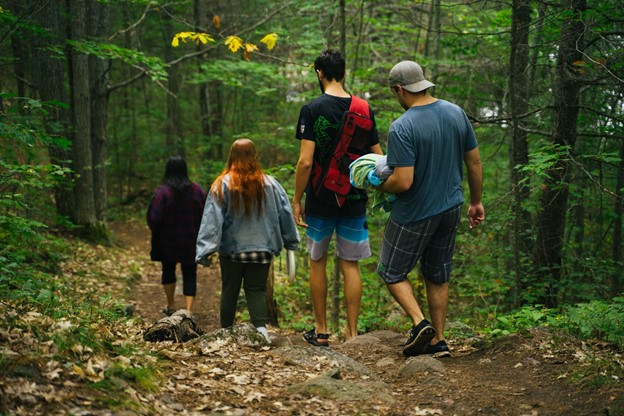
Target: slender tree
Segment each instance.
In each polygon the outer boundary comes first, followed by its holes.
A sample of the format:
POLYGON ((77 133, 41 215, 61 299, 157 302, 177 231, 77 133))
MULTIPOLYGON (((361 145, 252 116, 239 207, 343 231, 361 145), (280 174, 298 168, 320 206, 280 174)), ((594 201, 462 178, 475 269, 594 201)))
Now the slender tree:
POLYGON ((523 203, 528 200, 530 191, 521 168, 528 164, 528 147, 526 131, 523 127, 525 115, 529 107, 530 88, 529 69, 529 39, 531 20, 531 0, 513 0, 512 9, 511 52, 509 66, 509 98, 511 137, 509 156, 511 177, 510 181, 513 198, 512 206, 513 220, 513 227, 511 231, 513 252, 513 269, 515 276, 515 296, 516 304, 520 303, 520 294, 524 286, 522 281, 527 272, 526 268, 522 267, 522 261, 528 257, 529 249, 530 227, 529 214, 523 207, 523 203))
MULTIPOLYGON (((573 149, 577 138, 577 121, 581 88, 582 84, 579 79, 579 69, 576 63, 582 60, 584 49, 584 41, 585 27, 582 16, 586 8, 586 0, 564 0, 562 9, 565 13, 559 38, 556 71, 556 78, 553 90, 555 114, 554 121, 553 144, 564 149, 573 149)), ((563 239, 566 221, 569 191, 568 185, 569 181, 570 162, 568 158, 561 158, 554 166, 548 169, 543 191, 540 201, 540 211, 534 261, 536 274, 544 284, 544 293, 540 301, 551 308, 557 306, 562 274, 562 261, 563 239)))
MULTIPOLYGON (((108 124, 109 78, 110 60, 94 56, 89 56, 89 75, 91 98, 91 137, 94 199, 97 221, 105 221, 108 202, 107 162, 108 154, 108 124)), ((88 6, 89 32, 90 38, 101 39, 105 37, 110 27, 110 8, 99 1, 89 1, 88 6)))

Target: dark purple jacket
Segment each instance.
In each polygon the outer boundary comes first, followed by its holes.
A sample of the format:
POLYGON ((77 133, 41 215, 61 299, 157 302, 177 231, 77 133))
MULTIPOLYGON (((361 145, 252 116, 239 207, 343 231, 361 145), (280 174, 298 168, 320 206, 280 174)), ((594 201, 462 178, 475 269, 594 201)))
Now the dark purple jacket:
POLYGON ((155 192, 147 211, 147 222, 155 238, 152 240, 162 254, 162 260, 167 261, 191 264, 195 262, 196 242, 207 194, 198 184, 193 183, 181 200, 174 204, 173 197, 173 191, 166 185, 160 186, 155 192))

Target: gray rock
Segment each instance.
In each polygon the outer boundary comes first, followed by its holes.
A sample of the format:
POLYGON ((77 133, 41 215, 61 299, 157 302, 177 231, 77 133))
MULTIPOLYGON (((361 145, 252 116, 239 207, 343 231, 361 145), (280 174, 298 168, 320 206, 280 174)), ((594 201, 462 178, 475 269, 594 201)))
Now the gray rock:
POLYGON ((382 402, 387 405, 392 404, 394 400, 388 387, 385 383, 377 382, 349 381, 337 379, 326 376, 321 376, 287 387, 288 392, 312 396, 316 396, 341 402, 382 402))
POLYGON ((421 356, 411 357, 407 359, 404 365, 399 369, 399 378, 411 378, 416 375, 421 375, 425 373, 442 374, 446 373, 446 369, 440 361, 427 355, 419 355, 421 356))
POLYGON ((266 340, 262 334, 258 332, 254 326, 247 322, 227 328, 221 328, 203 336, 198 340, 196 342, 199 348, 206 351, 213 350, 219 347, 218 341, 254 347, 262 347, 270 345, 266 340))
POLYGON ((337 368, 346 373, 351 373, 359 375, 370 375, 370 370, 363 364, 330 348, 306 346, 298 346, 294 345, 277 348, 271 353, 282 358, 289 364, 324 369, 337 368))

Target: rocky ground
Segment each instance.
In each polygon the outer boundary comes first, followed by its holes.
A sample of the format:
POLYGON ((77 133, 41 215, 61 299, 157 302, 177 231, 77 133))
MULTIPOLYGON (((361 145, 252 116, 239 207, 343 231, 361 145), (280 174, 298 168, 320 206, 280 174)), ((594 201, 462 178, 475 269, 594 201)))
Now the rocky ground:
MULTIPOLYGON (((405 336, 388 330, 364 334, 343 343, 333 341, 330 350, 310 346, 301 339, 301 334, 292 334, 271 328, 272 346, 245 346, 233 341, 210 341, 160 345, 170 359, 169 408, 194 414, 262 415, 267 414, 302 415, 532 415, 624 415, 624 388, 620 380, 600 386, 588 384, 582 375, 601 363, 601 356, 614 354, 603 345, 586 343, 544 330, 534 330, 530 334, 509 336, 487 346, 474 342, 449 340, 453 353, 451 358, 418 357, 407 359, 400 353, 405 336)), ((198 309, 194 313, 199 325, 209 333, 217 329, 219 276, 217 269, 200 268, 198 292, 206 295, 197 301, 198 309)), ((161 318, 162 290, 158 283, 159 269, 152 263, 135 289, 136 313, 150 323, 161 318)), ((147 237, 136 230, 120 236, 132 248, 144 253, 147 237)), ((621 367, 624 362, 620 356, 618 362, 621 367)))
MULTIPOLYGON (((400 352, 406 336, 392 331, 378 331, 360 335, 346 342, 331 338, 331 348, 312 347, 303 341, 300 334, 269 327, 272 342, 269 346, 253 328, 242 322, 230 331, 218 329, 218 306, 219 276, 217 267, 199 268, 197 301, 192 312, 196 324, 206 334, 186 342, 148 342, 143 339, 144 332, 163 317, 164 296, 160 282, 159 264, 148 261, 148 234, 145 225, 129 223, 114 226, 121 245, 115 255, 123 269, 137 268, 137 276, 129 293, 125 280, 110 278, 105 288, 117 291, 135 317, 118 328, 101 327, 127 352, 116 356, 102 356, 78 345, 72 347, 73 358, 63 362, 58 355, 59 346, 51 342, 45 345, 35 345, 34 322, 43 319, 36 314, 12 311, 1 301, 0 310, 20 324, 7 329, 0 326, 0 356, 9 372, 0 376, 0 415, 92 415, 97 416, 168 415, 456 415, 546 416, 551 415, 624 415, 624 387, 620 379, 624 362, 621 355, 610 346, 599 342, 586 342, 546 329, 536 329, 526 334, 503 337, 493 341, 448 339, 453 357, 439 359, 423 356, 406 359, 400 352), (157 382, 146 381, 140 369, 148 367, 159 377, 157 382)), ((66 266, 72 274, 81 275, 80 268, 91 267, 87 262, 76 261, 66 266)), ((46 322, 51 333, 70 327, 71 322, 46 322)), ((112 267, 116 259, 104 260, 90 253, 97 267, 112 267)), ((178 288, 177 303, 182 305, 182 296, 178 288)))

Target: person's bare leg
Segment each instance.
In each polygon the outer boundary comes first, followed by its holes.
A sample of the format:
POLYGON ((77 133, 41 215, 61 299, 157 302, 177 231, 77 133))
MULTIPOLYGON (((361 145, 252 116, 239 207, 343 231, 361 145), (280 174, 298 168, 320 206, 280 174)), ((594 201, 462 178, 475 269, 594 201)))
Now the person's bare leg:
POLYGON ((361 304, 362 290, 362 285, 360 272, 358 262, 339 259, 339 263, 341 271, 344 277, 344 294, 346 306, 347 326, 345 333, 345 338, 348 339, 357 336, 357 323, 361 304))
POLYGON ((172 284, 163 284, 163 286, 167 301, 167 305, 168 309, 173 310, 175 305, 174 302, 174 297, 176 288, 176 284, 174 283, 170 283, 172 284))
POLYGON ((194 296, 185 296, 185 309, 188 309, 186 310, 191 311, 194 299, 194 296))
POLYGON ((316 260, 310 259, 310 287, 316 325, 316 333, 327 333, 326 309, 327 299, 327 278, 326 267, 328 255, 326 252, 320 259, 316 260))
POLYGON ((447 310, 448 300, 448 283, 440 284, 436 284, 425 280, 426 286, 429 309, 432 325, 436 331, 436 334, 430 344, 435 344, 441 340, 444 340, 444 328, 447 310))
POLYGON ((407 279, 398 283, 387 284, 388 289, 392 295, 412 321, 414 326, 418 325, 424 318, 424 316, 418 303, 414 295, 412 285, 407 279))

